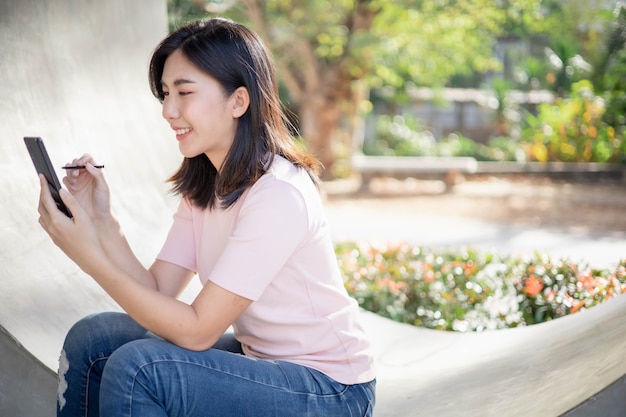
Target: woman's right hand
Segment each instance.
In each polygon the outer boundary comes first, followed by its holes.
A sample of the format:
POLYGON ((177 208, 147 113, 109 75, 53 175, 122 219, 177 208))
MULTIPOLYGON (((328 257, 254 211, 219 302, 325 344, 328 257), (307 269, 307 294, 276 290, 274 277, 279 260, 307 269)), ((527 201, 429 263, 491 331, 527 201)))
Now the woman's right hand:
POLYGON ((102 169, 95 168, 96 162, 89 154, 84 154, 82 157, 72 160, 71 165, 85 165, 86 169, 67 170, 63 182, 68 190, 95 224, 106 223, 112 216, 110 206, 110 193, 102 169))

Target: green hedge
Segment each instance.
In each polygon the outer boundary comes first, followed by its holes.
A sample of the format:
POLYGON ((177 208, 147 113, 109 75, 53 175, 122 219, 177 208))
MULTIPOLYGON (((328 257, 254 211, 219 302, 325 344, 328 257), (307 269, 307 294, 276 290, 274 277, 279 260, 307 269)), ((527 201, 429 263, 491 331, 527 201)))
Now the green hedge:
POLYGON ((626 164, 626 120, 623 114, 618 117, 614 115, 626 105, 626 93, 614 92, 609 104, 611 123, 607 122, 607 105, 604 99, 593 92, 593 87, 589 81, 584 80, 573 84, 569 97, 556 99, 555 103, 546 103, 538 105, 538 114, 534 115, 528 112, 521 113, 517 128, 522 132, 519 140, 504 136, 492 137, 484 144, 456 133, 437 140, 431 132, 423 127, 418 118, 409 114, 392 116, 382 115, 377 117, 375 140, 364 142, 363 151, 365 155, 408 156, 466 156, 473 157, 480 161, 499 161, 580 162, 613 163, 626 164))
POLYGON ((336 245, 336 252, 346 288, 350 294, 365 309, 397 321, 439 330, 478 331, 517 327, 548 321, 592 307, 626 291, 626 259, 622 260, 614 271, 594 269, 586 265, 562 259, 556 259, 537 253, 526 259, 466 248, 459 251, 435 251, 427 248, 405 244, 393 246, 379 246, 355 242, 341 242, 336 245))

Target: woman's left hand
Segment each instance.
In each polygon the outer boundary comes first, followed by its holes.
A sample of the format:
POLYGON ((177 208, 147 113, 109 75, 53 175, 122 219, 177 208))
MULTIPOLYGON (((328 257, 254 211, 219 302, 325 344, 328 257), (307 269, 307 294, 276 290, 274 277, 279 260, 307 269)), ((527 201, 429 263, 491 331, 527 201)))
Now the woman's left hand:
POLYGON ((104 251, 99 242, 97 231, 89 217, 69 192, 64 189, 60 189, 60 197, 73 215, 73 219, 68 217, 58 209, 51 194, 46 179, 40 174, 40 197, 38 211, 40 215, 39 222, 57 246, 85 272, 89 273, 90 266, 94 264, 98 258, 106 257, 104 251))

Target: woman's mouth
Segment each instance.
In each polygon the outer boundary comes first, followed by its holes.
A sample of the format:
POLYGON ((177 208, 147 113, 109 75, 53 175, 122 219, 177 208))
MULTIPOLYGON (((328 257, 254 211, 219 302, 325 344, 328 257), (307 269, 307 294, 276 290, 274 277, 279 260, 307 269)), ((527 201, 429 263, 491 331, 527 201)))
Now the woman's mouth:
POLYGON ((193 129, 189 128, 182 128, 180 129, 176 129, 175 132, 178 135, 182 135, 186 133, 187 133, 193 129))
POLYGON ((182 128, 178 129, 175 129, 175 133, 178 140, 180 140, 187 136, 187 134, 191 132, 193 130, 190 128, 182 128))

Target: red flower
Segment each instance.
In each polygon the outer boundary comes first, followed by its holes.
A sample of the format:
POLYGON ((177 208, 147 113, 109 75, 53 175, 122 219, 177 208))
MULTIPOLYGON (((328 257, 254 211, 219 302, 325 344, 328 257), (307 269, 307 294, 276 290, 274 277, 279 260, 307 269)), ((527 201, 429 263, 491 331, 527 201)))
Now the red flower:
POLYGON ((542 280, 538 278, 533 274, 532 274, 525 280, 525 284, 523 290, 528 296, 533 298, 537 296, 541 291, 544 287, 542 280))
POLYGON ((570 313, 573 314, 577 312, 581 307, 585 305, 585 301, 582 300, 580 301, 570 309, 570 313))
POLYGON ((385 278, 378 281, 378 286, 381 290, 386 288, 389 292, 394 293, 400 292, 405 285, 405 283, 403 282, 397 282, 392 280, 388 278, 385 278))

